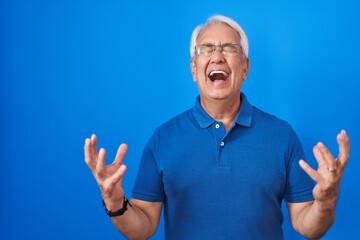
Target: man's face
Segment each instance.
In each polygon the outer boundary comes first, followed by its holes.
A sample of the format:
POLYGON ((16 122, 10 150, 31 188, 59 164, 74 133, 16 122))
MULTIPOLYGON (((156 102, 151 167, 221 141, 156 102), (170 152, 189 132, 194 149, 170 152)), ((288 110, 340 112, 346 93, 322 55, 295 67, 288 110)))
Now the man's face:
MULTIPOLYGON (((201 101, 225 100, 238 101, 243 80, 245 80, 248 72, 249 65, 249 61, 242 53, 234 54, 223 54, 218 46, 217 49, 212 54, 208 55, 199 54, 195 53, 194 57, 190 60, 192 76, 194 80, 197 84, 199 89, 201 101)), ((240 37, 236 31, 230 27, 224 24, 219 23, 217 24, 213 24, 204 29, 199 35, 196 42, 196 45, 206 44, 221 45, 229 43, 234 44, 240 44, 240 37)))

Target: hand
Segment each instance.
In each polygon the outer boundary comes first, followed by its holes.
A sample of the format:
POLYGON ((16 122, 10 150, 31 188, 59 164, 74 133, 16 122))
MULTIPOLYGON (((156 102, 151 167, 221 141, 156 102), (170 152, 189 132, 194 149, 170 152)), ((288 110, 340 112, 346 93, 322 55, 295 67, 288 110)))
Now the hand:
POLYGON ((122 180, 126 170, 126 166, 122 164, 122 163, 127 151, 127 144, 121 144, 118 149, 116 156, 112 164, 108 166, 105 166, 105 161, 106 151, 102 147, 97 153, 96 146, 97 139, 95 134, 92 134, 91 139, 87 138, 85 141, 84 148, 85 161, 92 173, 99 186, 102 197, 105 202, 108 209, 112 211, 112 206, 121 206, 123 200, 124 194, 122 187, 122 180))
POLYGON ((300 160, 299 164, 304 171, 317 183, 313 190, 313 194, 316 201, 326 207, 334 208, 337 200, 340 183, 341 178, 349 157, 350 146, 349 143, 349 139, 344 129, 337 136, 337 140, 339 148, 339 154, 337 158, 334 158, 332 155, 322 142, 317 143, 313 148, 313 152, 318 164, 318 168, 317 171, 311 168, 304 160, 300 160))

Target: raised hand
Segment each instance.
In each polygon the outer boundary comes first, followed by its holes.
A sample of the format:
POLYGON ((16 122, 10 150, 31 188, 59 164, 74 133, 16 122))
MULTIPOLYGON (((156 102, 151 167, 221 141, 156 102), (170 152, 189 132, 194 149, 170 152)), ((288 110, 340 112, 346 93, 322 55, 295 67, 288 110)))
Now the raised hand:
POLYGON ((85 139, 84 149, 85 161, 92 173, 99 186, 102 197, 105 202, 108 209, 111 210, 113 205, 115 209, 118 208, 123 200, 124 194, 122 187, 122 180, 126 170, 126 166, 122 164, 127 151, 127 144, 121 144, 118 149, 116 156, 111 165, 105 166, 105 160, 106 152, 104 148, 100 148, 99 153, 96 148, 97 140, 96 136, 94 133, 89 140, 89 138, 85 139))
POLYGON ((316 181, 316 185, 313 190, 313 193, 315 200, 327 207, 331 208, 335 207, 336 201, 337 200, 340 183, 341 178, 348 160, 349 156, 350 147, 349 143, 349 139, 344 129, 337 136, 337 140, 339 148, 339 153, 337 158, 334 158, 333 156, 321 141, 313 147, 313 152, 318 164, 318 168, 319 169, 315 170, 308 165, 304 160, 300 160, 299 164, 304 171, 315 181, 316 181))

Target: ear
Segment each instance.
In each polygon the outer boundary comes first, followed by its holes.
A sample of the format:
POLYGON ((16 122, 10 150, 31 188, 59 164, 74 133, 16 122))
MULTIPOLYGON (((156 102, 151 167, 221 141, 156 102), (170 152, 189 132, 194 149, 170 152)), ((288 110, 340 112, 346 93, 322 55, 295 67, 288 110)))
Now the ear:
POLYGON ((194 82, 197 82, 196 75, 196 65, 194 57, 190 59, 190 66, 191 72, 193 79, 194 82))
POLYGON ((245 61, 244 64, 243 72, 244 74, 244 78, 243 80, 245 81, 247 77, 249 70, 250 65, 250 61, 249 58, 247 58, 243 61, 245 61))

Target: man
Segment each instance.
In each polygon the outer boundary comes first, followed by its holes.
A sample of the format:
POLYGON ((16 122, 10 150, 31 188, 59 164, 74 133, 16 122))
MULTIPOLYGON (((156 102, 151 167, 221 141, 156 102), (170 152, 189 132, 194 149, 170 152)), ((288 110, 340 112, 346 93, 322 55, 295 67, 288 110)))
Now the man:
POLYGON ((147 239, 156 232, 162 208, 164 205, 165 239, 283 239, 281 203, 285 199, 292 225, 296 231, 306 238, 315 239, 325 234, 333 222, 340 180, 349 156, 349 141, 344 129, 337 136, 339 154, 336 160, 320 141, 313 149, 314 155, 318 163, 318 169, 314 170, 305 162, 301 145, 289 124, 252 106, 241 91, 242 83, 246 78, 249 70, 248 47, 246 35, 238 24, 231 19, 217 15, 195 29, 192 36, 190 49, 191 55, 190 65, 193 78, 197 85, 200 93, 193 108, 177 116, 155 130, 144 150, 130 204, 126 199, 121 184, 127 167, 122 163, 128 147, 124 144, 120 145, 113 163, 105 167, 105 150, 101 149, 97 152, 95 134, 85 141, 85 160, 99 185, 105 208, 116 228, 129 239, 147 239), (315 188, 312 180, 316 181, 315 188))

